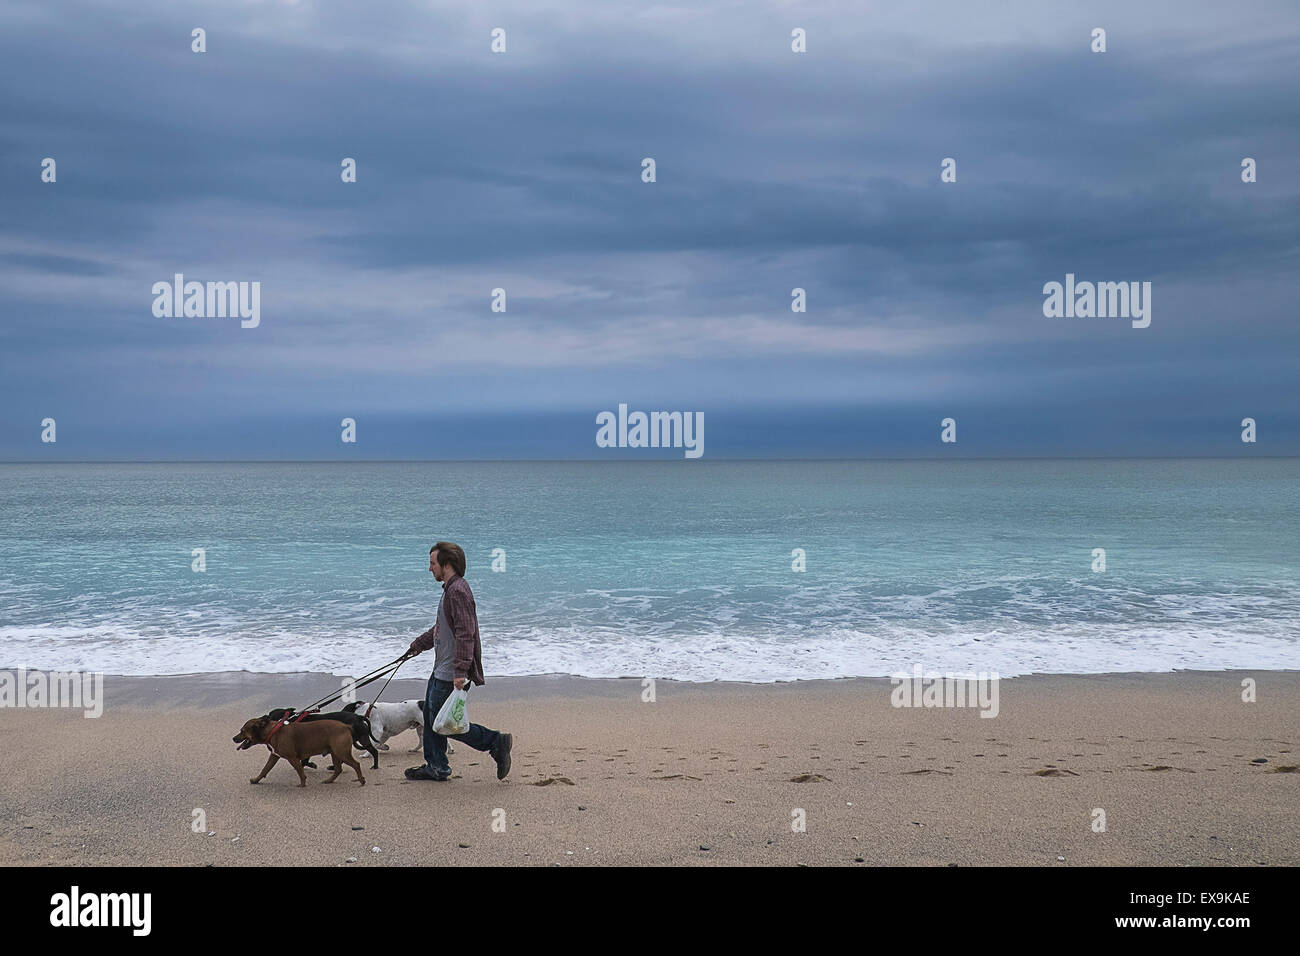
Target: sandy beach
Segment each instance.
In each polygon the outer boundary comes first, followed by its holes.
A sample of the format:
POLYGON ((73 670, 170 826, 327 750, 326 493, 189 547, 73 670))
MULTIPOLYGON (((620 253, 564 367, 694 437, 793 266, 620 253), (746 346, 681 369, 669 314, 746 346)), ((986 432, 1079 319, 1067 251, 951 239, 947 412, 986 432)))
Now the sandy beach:
MULTIPOLYGON (((8 865, 560 865, 1183 865, 1300 865, 1300 672, 1239 672, 1027 677, 1001 681, 999 716, 982 719, 976 709, 893 708, 887 680, 818 681, 765 685, 656 682, 654 703, 642 701, 642 681, 491 677, 470 695, 471 719, 515 735, 513 773, 499 783, 491 757, 457 744, 448 783, 407 782, 401 770, 419 762, 412 731, 395 738, 361 788, 350 771, 327 787, 325 770, 309 771, 306 790, 282 761, 258 787, 248 783, 265 762, 265 749, 237 752, 230 739, 244 721, 274 706, 303 705, 338 685, 329 675, 227 674, 162 678, 106 677, 103 717, 56 709, 0 709, 0 735, 13 768, 0 778, 0 863, 8 865), (1243 703, 1241 682, 1256 679, 1259 700, 1243 703), (197 810, 207 825, 194 833, 197 810), (1104 833, 1093 828, 1104 810, 1104 833)), ((422 696, 423 681, 393 681, 384 700, 422 696)))

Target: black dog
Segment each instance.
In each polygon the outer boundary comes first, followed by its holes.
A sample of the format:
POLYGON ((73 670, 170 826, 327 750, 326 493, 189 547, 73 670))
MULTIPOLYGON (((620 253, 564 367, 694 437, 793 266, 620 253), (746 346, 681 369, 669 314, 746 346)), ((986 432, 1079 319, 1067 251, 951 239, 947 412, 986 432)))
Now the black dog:
MULTIPOLYGON (((300 718, 304 721, 334 720, 347 725, 351 733, 355 747, 368 752, 373 758, 373 769, 379 769, 378 751, 374 745, 371 730, 370 722, 366 717, 345 711, 310 714, 300 718)), ((274 720, 293 719, 297 710, 293 708, 271 710, 266 716, 274 720)), ((304 765, 314 767, 314 764, 305 761, 304 765)))

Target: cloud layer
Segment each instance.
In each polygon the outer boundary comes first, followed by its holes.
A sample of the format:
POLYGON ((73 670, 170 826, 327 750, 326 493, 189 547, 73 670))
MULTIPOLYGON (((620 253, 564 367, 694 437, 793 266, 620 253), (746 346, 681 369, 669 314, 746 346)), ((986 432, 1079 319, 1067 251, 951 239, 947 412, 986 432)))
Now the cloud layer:
POLYGON ((1295 277, 1300 236, 1296 97, 1300 28, 1291 3, 1254 3, 1247 15, 1219 3, 993 4, 742 4, 520 3, 468 9, 453 3, 300 3, 9 3, 0 14, 0 315, 0 458, 337 457, 340 416, 364 421, 362 457, 594 456, 594 414, 617 405, 707 412, 712 454, 904 455, 936 453, 939 416, 957 416, 965 454, 1238 454, 1241 417, 1260 420, 1260 454, 1300 454, 1295 277), (1043 318, 1041 286, 1070 272, 1085 280, 1153 282, 1153 324, 1043 318), (151 285, 179 271, 191 279, 261 281, 262 324, 153 317, 151 285), (58 450, 38 441, 43 417, 59 420, 58 450), (455 415, 455 447, 428 441, 455 415), (790 53, 791 28, 807 29, 808 53, 790 53), (942 158, 957 159, 958 182, 939 182, 942 158), (492 28, 507 29, 507 53, 489 52, 492 28), (58 183, 40 182, 40 161, 57 159, 58 183), (357 159, 358 182, 340 182, 342 158, 357 159), (1240 161, 1258 161, 1259 182, 1241 183, 1240 161), (1089 33, 1106 28, 1108 52, 1090 52, 1089 33), (808 312, 790 312, 792 288, 807 290, 808 312), (508 312, 490 312, 491 289, 506 289, 508 312), (190 52, 192 28, 207 30, 207 53, 190 52), (642 158, 656 159, 657 183, 640 182, 642 158))

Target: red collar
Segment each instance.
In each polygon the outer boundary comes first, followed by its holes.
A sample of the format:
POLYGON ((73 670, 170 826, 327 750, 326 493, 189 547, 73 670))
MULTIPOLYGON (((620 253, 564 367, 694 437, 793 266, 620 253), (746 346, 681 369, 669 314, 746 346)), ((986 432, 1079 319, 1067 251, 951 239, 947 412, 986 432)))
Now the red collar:
POLYGON ((292 721, 289 721, 287 716, 279 720, 265 737, 263 742, 269 747, 271 739, 286 722, 295 723, 300 721, 313 711, 300 713, 295 715, 292 721))

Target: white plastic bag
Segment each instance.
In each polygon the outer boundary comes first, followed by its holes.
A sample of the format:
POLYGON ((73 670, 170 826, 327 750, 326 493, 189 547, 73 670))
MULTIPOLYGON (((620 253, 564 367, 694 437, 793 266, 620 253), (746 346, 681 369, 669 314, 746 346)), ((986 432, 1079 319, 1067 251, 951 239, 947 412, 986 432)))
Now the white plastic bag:
POLYGON ((452 736, 467 733, 470 727, 470 723, 467 715, 467 692, 462 689, 454 689, 440 709, 433 724, 433 731, 443 736, 452 736))

